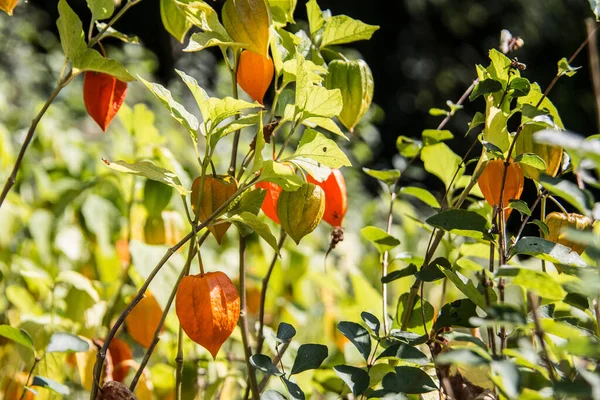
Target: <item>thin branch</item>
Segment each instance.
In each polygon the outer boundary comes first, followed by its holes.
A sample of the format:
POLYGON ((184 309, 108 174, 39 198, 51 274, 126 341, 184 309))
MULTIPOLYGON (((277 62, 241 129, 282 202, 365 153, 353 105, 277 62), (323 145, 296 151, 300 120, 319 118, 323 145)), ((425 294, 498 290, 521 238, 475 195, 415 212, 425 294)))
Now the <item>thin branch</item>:
POLYGON ((533 293, 529 292, 527 294, 529 301, 531 305, 533 318, 535 327, 535 334, 538 339, 542 353, 542 358, 545 364, 549 374, 550 380, 554 383, 556 383, 556 377, 555 373, 554 368, 549 357, 544 338, 544 333, 540 321, 538 313, 538 307, 539 305, 536 298, 531 294, 533 293))
POLYGON ((585 20, 589 39, 589 44, 588 49, 590 72, 592 80, 593 86, 597 117, 597 128, 600 132, 600 59, 598 53, 598 47, 595 29, 597 24, 591 17, 585 20))
POLYGON ((40 358, 36 356, 35 356, 33 365, 32 366, 26 379, 23 391, 19 399, 19 400, 23 400, 24 399, 27 392, 28 392, 27 389, 24 388, 28 386, 28 385, 35 368, 39 362, 40 360, 40 358))
MULTIPOLYGON (((383 327, 384 335, 387 336, 389 331, 388 314, 387 308, 388 308, 387 300, 387 296, 388 292, 387 283, 382 282, 382 305, 383 327)), ((390 190, 390 198, 388 215, 387 220, 386 233, 390 236, 393 220, 393 208, 394 202, 396 198, 396 193, 395 188, 392 190, 390 190)), ((383 279, 388 274, 389 260, 389 251, 385 251, 382 258, 382 270, 381 275, 383 279)))
POLYGON ((141 2, 143 0, 130 0, 119 11, 104 27, 99 33, 90 40, 88 44, 88 48, 93 48, 103 37, 107 30, 115 24, 123 15, 127 10, 141 2))
MULTIPOLYGON (((234 134, 230 164, 229 170, 228 171, 230 176, 235 176, 236 170, 237 160, 237 156, 240 138, 241 130, 237 130, 234 134)), ((232 91, 234 99, 238 99, 237 74, 239 63, 238 51, 233 50, 234 57, 234 61, 233 68, 230 69, 231 73, 232 83, 232 91)), ((239 115, 236 114, 234 118, 238 120, 239 115)))

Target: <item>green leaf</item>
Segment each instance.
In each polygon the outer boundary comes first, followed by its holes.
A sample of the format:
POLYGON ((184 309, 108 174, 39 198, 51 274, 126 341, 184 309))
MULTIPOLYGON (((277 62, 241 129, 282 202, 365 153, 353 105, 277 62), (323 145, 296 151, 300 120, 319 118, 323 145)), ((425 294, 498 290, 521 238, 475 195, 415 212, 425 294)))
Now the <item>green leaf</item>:
POLYGON ((401 278, 409 276, 413 276, 418 270, 416 265, 411 263, 410 265, 403 269, 394 271, 381 278, 381 282, 384 283, 388 283, 401 278))
POLYGON ((569 64, 568 60, 564 57, 562 59, 558 61, 557 66, 558 64, 558 76, 562 76, 565 75, 569 77, 571 77, 575 74, 577 70, 581 68, 582 67, 573 67, 569 64))
POLYGON ((494 144, 485 140, 481 140, 481 142, 483 146, 486 150, 488 154, 488 158, 491 155, 497 158, 503 159, 504 157, 503 150, 494 144))
POLYGON ((575 267, 585 267, 586 263, 579 255, 568 247, 541 238, 533 237, 522 237, 512 249, 510 253, 511 257, 518 254, 528 255, 557 264, 575 267))
POLYGON ((8 325, 0 325, 0 335, 24 346, 34 351, 35 350, 33 344, 32 340, 29 334, 25 330, 12 327, 8 325))
POLYGON ((199 128, 199 123, 196 117, 190 113, 179 103, 175 100, 173 98, 170 91, 158 83, 152 83, 147 81, 140 77, 139 78, 144 84, 154 95, 169 111, 172 117, 188 130, 188 131, 194 139, 197 137, 197 132, 199 128))
POLYGON ((512 283, 521 286, 526 289, 545 299, 559 301, 563 299, 567 294, 561 286, 556 282, 552 276, 546 273, 539 271, 521 268, 517 268, 501 267, 497 272, 497 276, 502 276, 513 277, 512 283))
POLYGON ((465 236, 493 241, 494 239, 490 232, 491 227, 486 218, 475 212, 461 209, 445 210, 428 218, 425 222, 433 227, 460 235, 465 236))
POLYGON ((419 368, 406 366, 401 366, 399 367, 395 367, 395 373, 389 373, 384 377, 382 382, 383 390, 393 393, 417 394, 426 393, 439 389, 437 385, 428 374, 419 368))
POLYGON ((509 91, 512 90, 511 96, 515 97, 520 97, 527 96, 531 89, 531 85, 528 79, 519 77, 516 77, 510 81, 508 89, 509 91))
POLYGON ((580 189, 576 184, 569 181, 552 178, 546 175, 542 175, 539 182, 543 187, 547 189, 550 194, 560 197, 577 209, 582 214, 589 216, 594 205, 593 197, 589 191, 580 189))
POLYGON ((59 353, 69 352, 67 353, 76 352, 86 352, 89 348, 89 343, 75 335, 69 333, 63 332, 56 332, 51 335, 50 341, 46 348, 46 353, 61 352, 59 353))
POLYGON ((465 137, 474 129, 481 125, 485 124, 485 116, 480 112, 476 112, 472 120, 469 124, 469 128, 465 135, 465 137))
POLYGON ((133 36, 127 35, 118 31, 111 27, 107 27, 108 24, 96 21, 96 26, 97 30, 102 31, 100 30, 105 30, 103 37, 106 38, 110 37, 115 38, 125 43, 134 44, 140 44, 138 36, 133 36))
POLYGON ((347 140, 349 139, 342 131, 338 125, 330 118, 320 117, 310 117, 303 120, 302 123, 303 124, 310 128, 318 127, 326 130, 330 132, 347 140))
POLYGON ((48 378, 35 375, 33 379, 31 386, 37 386, 46 388, 51 390, 51 391, 64 396, 68 396, 70 393, 70 389, 65 385, 48 378))
POLYGON ((441 208, 441 206, 433 194, 426 189, 412 186, 403 187, 399 190, 401 194, 407 195, 415 197, 431 207, 436 208, 441 208))
POLYGON ((284 164, 276 162, 272 160, 266 160, 263 165, 262 171, 259 181, 266 181, 275 183, 283 188, 283 190, 290 191, 296 191, 304 182, 293 170, 284 164))
MULTIPOLYGON (((421 297, 417 295, 415 299, 414 305, 406 326, 407 330, 416 333, 425 334, 423 324, 423 314, 425 317, 425 322, 429 323, 432 321, 435 312, 433 306, 426 300, 421 301, 421 297), (421 306, 423 303, 423 309, 421 306)), ((405 318, 405 313, 409 311, 407 309, 408 293, 404 293, 399 297, 396 311, 396 315, 394 323, 395 327, 401 327, 403 319, 405 318)))
POLYGON ((273 363, 270 357, 266 355, 262 354, 255 354, 250 357, 249 361, 252 365, 259 370, 267 374, 277 376, 282 376, 284 375, 273 363))
POLYGON ((349 43, 361 40, 369 40, 375 31, 379 30, 379 26, 371 25, 366 24, 358 20, 353 19, 345 15, 340 15, 329 18, 326 22, 320 47, 322 48, 328 46, 349 43))
POLYGON ((549 230, 547 225, 541 221, 537 219, 535 219, 528 223, 528 224, 532 224, 537 225, 543 235, 548 236, 549 234, 549 230))
POLYGON ((268 0, 270 6, 271 14, 273 20, 276 26, 279 26, 283 27, 289 23, 294 24, 295 22, 293 16, 296 6, 296 0, 268 0))
POLYGON ((311 37, 314 38, 316 34, 325 24, 325 20, 322 12, 316 0, 310 0, 306 3, 306 7, 311 37))
POLYGON ((381 255, 387 251, 391 250, 399 245, 400 241, 394 237, 390 235, 383 230, 377 227, 373 226, 368 226, 361 229, 361 234, 375 246, 381 255))
POLYGON ((221 98, 209 97, 206 102, 206 110, 209 114, 205 116, 203 115, 205 122, 210 122, 210 126, 214 128, 224 120, 230 117, 241 113, 241 111, 249 109, 263 107, 257 102, 250 103, 246 101, 237 99, 230 97, 221 98))
POLYGON ((296 329, 291 325, 287 323, 283 322, 281 322, 278 326, 276 337, 276 340, 281 343, 286 343, 290 342, 292 338, 296 335, 296 329))
POLYGON ((293 400, 305 400, 305 395, 304 393, 296 383, 292 382, 285 378, 281 378, 286 387, 288 391, 288 392, 293 400))
POLYGON ((103 57, 98 51, 88 48, 84 38, 84 34, 81 22, 78 17, 65 0, 60 0, 58 5, 59 17, 57 21, 57 25, 61 42, 65 56, 71 61, 74 73, 81 71, 94 71, 106 73, 111 75, 122 81, 127 82, 135 80, 118 61, 103 57))
POLYGON ((303 113, 303 118, 307 118, 312 116, 325 117, 330 118, 339 115, 343 107, 343 98, 339 89, 330 89, 320 86, 308 86, 305 90, 305 102, 296 104, 303 113))
POLYGON ((425 146, 427 146, 442 142, 448 140, 450 140, 454 138, 453 134, 448 130, 427 129, 422 132, 422 139, 425 146))
POLYGON ((470 366, 478 366, 490 364, 491 358, 487 353, 476 350, 476 348, 459 348, 457 349, 452 349, 439 355, 436 359, 436 364, 443 365, 470 366))
POLYGON ((183 43, 186 34, 192 26, 191 22, 187 20, 185 11, 183 9, 175 0, 160 0, 160 12, 162 21, 165 28, 168 32, 180 42, 183 43))
POLYGON ((402 331, 398 329, 391 329, 390 333, 388 338, 393 341, 399 341, 403 343, 408 345, 415 346, 426 343, 429 339, 428 333, 421 335, 411 332, 406 331, 402 331))
POLYGON ((486 79, 479 82, 469 96, 469 100, 472 101, 483 95, 500 91, 503 87, 501 82, 497 80, 493 79, 486 79))
POLYGON ((532 214, 530 209, 526 202, 522 200, 513 200, 509 202, 508 207, 509 208, 515 209, 519 211, 520 213, 524 215, 531 216, 532 214))
POLYGON ((530 166, 539 170, 546 171, 546 163, 541 157, 534 153, 523 153, 515 157, 514 161, 524 165, 530 166))
POLYGON ((369 356, 371 351, 371 338, 368 331, 363 327, 357 323, 346 321, 342 321, 338 323, 338 329, 357 349, 364 359, 368 361, 369 356))
POLYGON ((444 305, 440 311, 434 325, 433 330, 437 332, 445 327, 461 327, 472 328, 477 327, 471 320, 472 317, 477 317, 476 305, 471 299, 460 299, 444 305))
POLYGON ((394 185, 399 179, 401 175, 400 171, 395 169, 391 170, 376 170, 367 168, 363 168, 363 172, 372 177, 384 183, 389 186, 394 185))
POLYGON ((450 262, 446 258, 442 257, 439 257, 434 260, 428 264, 423 266, 415 275, 416 278, 421 280, 425 282, 433 282, 437 280, 443 279, 445 276, 442 271, 444 269, 451 268, 450 262))
POLYGON ((311 129, 307 129, 304 134, 296 150, 293 155, 281 161, 291 161, 310 172, 312 168, 319 168, 323 166, 336 169, 346 166, 351 166, 349 159, 333 140, 327 138, 322 134, 315 130, 311 129))
POLYGON ((378 318, 372 314, 367 312, 361 312, 361 317, 369 329, 371 329, 375 335, 375 336, 379 336, 380 324, 380 322, 378 318))
POLYGON ((101 20, 106 19, 112 16, 114 12, 114 4, 113 0, 86 0, 88 7, 91 11, 93 20, 101 20))
POLYGON ((177 0, 178 3, 184 6, 182 8, 186 15, 186 19, 203 31, 210 32, 214 32, 225 38, 229 41, 233 41, 230 37, 226 30, 220 22, 217 12, 207 3, 203 1, 193 0, 177 0))
POLYGON ((429 114, 433 116, 447 116, 451 113, 450 112, 444 109, 436 108, 430 108, 429 110, 429 114))
POLYGON ((355 397, 356 399, 369 388, 370 382, 370 378, 369 373, 362 369, 355 367, 347 365, 339 365, 334 367, 334 370, 336 373, 344 382, 350 389, 355 397))
POLYGON ((446 276, 456 287, 459 290, 470 300, 480 308, 484 311, 487 307, 487 303, 484 294, 479 291, 473 282, 469 279, 463 276, 460 272, 449 269, 442 269, 442 271, 446 276))
POLYGON ((260 220, 259 220, 257 216, 249 212, 243 212, 238 215, 235 215, 225 219, 231 222, 237 224, 241 223, 249 228, 255 232, 269 244, 275 251, 279 255, 279 250, 277 240, 270 230, 269 226, 260 220))
POLYGON ((299 348, 293 365, 291 370, 290 375, 294 375, 307 370, 320 368, 319 367, 328 356, 328 350, 327 346, 319 344, 302 344, 299 348))
POLYGON ((526 316, 519 307, 511 304, 506 304, 496 303, 485 309, 487 314, 486 318, 472 317, 471 322, 481 328, 498 326, 496 324, 502 324, 508 327, 521 327, 527 324, 526 316))
POLYGON ((400 136, 397 138, 396 145, 398 150, 401 156, 408 158, 412 158, 417 156, 420 152, 423 146, 422 142, 414 140, 405 136, 400 136))
POLYGON ((234 215, 239 214, 243 212, 248 212, 253 214, 258 215, 264 201, 267 191, 263 189, 257 188, 252 190, 248 190, 243 193, 239 201, 232 207, 227 212, 228 215, 234 215))
MULTIPOLYGON (((87 198, 82 208, 82 212, 86 221, 89 225, 91 230, 99 237, 104 236, 106 241, 109 241, 112 233, 109 229, 109 225, 100 229, 97 225, 105 224, 105 222, 99 222, 99 216, 104 214, 107 218, 118 219, 119 217, 118 210, 114 213, 104 208, 96 206, 97 207, 89 206, 92 202, 94 198, 104 202, 108 205, 113 205, 109 201, 99 196, 94 195, 87 198), (95 223, 96 226, 92 228, 95 223)), ((99 295, 89 279, 83 275, 75 271, 69 270, 63 270, 59 274, 55 282, 67 283, 79 290, 84 292, 95 302, 101 301, 99 295)))
POLYGON ((404 362, 420 365, 427 365, 429 361, 428 357, 422 352, 416 348, 412 346, 399 342, 398 342, 391 345, 384 350, 377 358, 377 360, 389 358, 395 358, 404 362))
POLYGON ((111 162, 107 160, 103 160, 104 164, 110 168, 117 171, 140 176, 157 181, 170 186, 176 189, 180 195, 187 195, 190 191, 183 187, 178 177, 172 172, 164 168, 158 166, 149 161, 142 161, 131 164, 121 160, 122 161, 111 162))
MULTIPOLYGON (((424 147, 421 152, 421 160, 423 161, 425 170, 430 173, 438 177, 445 185, 448 188, 456 172, 461 164, 461 158, 455 153, 444 143, 438 143, 436 144, 424 147)), ((463 169, 461 168, 456 176, 457 180, 463 173, 463 169)))
POLYGON ((190 38, 189 42, 187 46, 183 51, 188 52, 195 52, 203 50, 210 47, 219 46, 229 47, 234 48, 243 46, 242 44, 231 41, 230 38, 226 38, 216 32, 205 31, 207 32, 197 32, 192 34, 190 38))

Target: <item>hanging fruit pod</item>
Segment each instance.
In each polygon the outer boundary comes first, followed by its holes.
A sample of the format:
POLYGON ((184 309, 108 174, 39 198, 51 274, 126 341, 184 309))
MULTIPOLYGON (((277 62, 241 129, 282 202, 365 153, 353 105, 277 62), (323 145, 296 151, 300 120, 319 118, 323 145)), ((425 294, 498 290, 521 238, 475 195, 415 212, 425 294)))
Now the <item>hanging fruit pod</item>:
POLYGON ((338 118, 346 128, 352 132, 355 127, 367 111, 373 99, 374 83, 372 73, 367 63, 362 60, 333 60, 328 67, 328 74, 325 80, 325 86, 329 89, 340 89, 343 99, 343 108, 338 118))
POLYGON ((124 341, 115 337, 110 342, 108 351, 110 353, 113 365, 113 380, 120 382, 124 381, 128 374, 130 369, 130 364, 133 359, 133 354, 128 344, 124 341))
POLYGON ((533 140, 533 134, 537 131, 545 129, 538 125, 525 125, 517 138, 515 145, 515 154, 533 153, 539 156, 545 162, 546 166, 545 171, 541 171, 533 167, 525 165, 521 166, 523 170, 525 177, 538 181, 542 173, 555 177, 560 169, 563 151, 562 147, 538 143, 533 140))
POLYGON ((166 236, 165 223, 163 219, 161 213, 157 215, 149 215, 146 220, 144 226, 144 239, 146 244, 153 245, 161 245, 166 243, 166 236))
POLYGON ((163 312, 158 302, 154 296, 150 291, 147 291, 145 295, 141 300, 131 311, 127 316, 125 320, 127 331, 134 340, 145 348, 149 348, 152 342, 156 329, 158 326, 162 317, 163 312))
MULTIPOLYGON (((485 200, 492 206, 500 206, 500 194, 505 167, 504 160, 499 159, 495 159, 488 162, 478 180, 479 187, 484 196, 485 200)), ((508 167, 502 198, 502 207, 506 208, 511 200, 515 199, 519 199, 522 193, 524 185, 524 175, 519 163, 511 162, 508 167)), ((505 210, 505 218, 508 218, 512 209, 505 210)))
POLYGON ((14 15, 13 14, 13 11, 16 6, 18 2, 18 0, 0 0, 0 10, 1 10, 5 12, 10 16, 14 15))
MULTIPOLYGON (((230 176, 209 176, 205 176, 199 212, 196 208, 200 191, 201 177, 195 179, 192 186, 191 203, 195 215, 198 215, 200 222, 204 222, 220 207, 225 203, 236 193, 238 188, 236 180, 230 176)), ((226 232, 231 224, 227 222, 228 223, 210 224, 208 227, 209 231, 214 235, 218 243, 220 244, 226 232)))
POLYGON ((240 56, 237 72, 237 81, 240 87, 254 100, 264 105, 263 98, 270 85, 274 74, 274 65, 272 59, 266 57, 262 55, 249 50, 243 50, 240 56))
POLYGON ((209 272, 203 275, 187 276, 182 279, 177 290, 176 299, 176 312, 182 328, 188 337, 208 350, 214 359, 222 345, 229 337, 237 324, 240 314, 240 302, 238 290, 226 274, 217 270, 217 272, 209 272))
POLYGON ((159 215, 168 205, 172 197, 173 189, 169 186, 155 180, 147 179, 144 186, 144 196, 143 203, 149 215, 159 215))
POLYGON ((298 244, 301 239, 315 229, 321 220, 323 216, 325 208, 325 192, 318 186, 312 183, 307 182, 294 192, 284 191, 280 194, 277 206, 277 215, 284 230, 298 244))
POLYGON ((546 216, 545 222, 548 228, 549 234, 546 239, 566 246, 581 255, 586 247, 585 245, 574 241, 567 237, 567 231, 568 229, 580 231, 591 231, 593 223, 592 219, 583 215, 575 213, 568 213, 552 212, 546 216))
POLYGON ((280 222, 277 214, 277 205, 282 189, 279 185, 271 182, 260 182, 256 184, 256 187, 266 190, 267 192, 262 204, 261 208, 265 215, 279 225, 280 222))
POLYGON ((318 182, 311 176, 307 174, 307 181, 321 187, 325 193, 325 209, 322 219, 334 227, 341 226, 347 210, 347 195, 346 184, 343 175, 339 169, 333 169, 327 179, 322 182, 318 182))
POLYGON ((103 131, 106 131, 108 126, 118 112, 124 101, 127 91, 127 83, 116 79, 114 76, 104 73, 92 71, 86 71, 84 75, 83 92, 84 101, 86 109, 89 115, 96 121, 103 131))

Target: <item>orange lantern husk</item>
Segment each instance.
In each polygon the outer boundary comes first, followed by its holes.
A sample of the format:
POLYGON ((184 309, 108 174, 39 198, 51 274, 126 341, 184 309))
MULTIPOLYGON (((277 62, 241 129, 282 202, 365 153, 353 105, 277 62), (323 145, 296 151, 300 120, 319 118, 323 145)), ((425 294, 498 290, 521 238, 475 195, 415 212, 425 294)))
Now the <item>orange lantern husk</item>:
POLYGON ((240 87, 254 100, 262 104, 266 92, 270 85, 274 75, 274 66, 272 60, 260 54, 247 50, 243 50, 238 63, 237 76, 237 81, 240 87))
MULTIPOLYGON (((500 193, 502 186, 502 182, 505 168, 504 161, 500 159, 495 159, 488 162, 478 180, 479 187, 485 199, 493 208, 495 206, 500 207, 500 193)), ((519 164, 513 162, 508 165, 502 199, 502 208, 506 208, 511 200, 515 199, 519 199, 522 193, 524 185, 524 174, 519 164)), ((512 209, 508 208, 504 214, 507 219, 512 209)))
POLYGON ((83 94, 86 109, 89 115, 96 121, 103 131, 106 131, 108 126, 118 112, 124 101, 127 91, 127 83, 119 80, 111 75, 99 72, 89 71, 84 73, 83 94))

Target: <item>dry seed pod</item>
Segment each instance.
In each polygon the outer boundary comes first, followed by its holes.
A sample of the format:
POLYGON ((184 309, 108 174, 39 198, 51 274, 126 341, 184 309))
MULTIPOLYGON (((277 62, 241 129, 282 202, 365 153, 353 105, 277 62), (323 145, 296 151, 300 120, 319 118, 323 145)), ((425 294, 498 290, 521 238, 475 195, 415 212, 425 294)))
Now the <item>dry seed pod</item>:
POLYGON ((593 223, 592 219, 583 215, 575 213, 570 213, 566 214, 558 212, 552 212, 546 216, 546 220, 545 222, 549 230, 549 234, 546 239, 563 245, 569 247, 578 254, 582 254, 586 247, 584 244, 575 242, 567 237, 567 229, 570 229, 580 231, 591 231, 593 223))
POLYGON ((321 220, 323 216, 325 208, 325 193, 320 187, 312 183, 307 182, 294 192, 283 191, 279 197, 277 208, 277 214, 283 229, 298 244, 301 239, 315 229, 321 220))
POLYGON ((227 275, 222 272, 209 272, 203 275, 187 276, 182 279, 177 290, 176 301, 176 312, 182 328, 190 339, 207 349, 215 359, 222 345, 230 336, 238 321, 240 314, 240 301, 237 289, 227 275))
POLYGON ((103 385, 101 389, 100 399, 105 400, 137 400, 135 396, 129 389, 127 386, 120 382, 114 381, 110 381, 103 385))
MULTIPOLYGON (((205 221, 221 206, 235 194, 238 188, 237 183, 235 179, 227 175, 228 176, 205 176, 199 213, 198 215, 201 222, 205 221)), ((227 222, 208 226, 209 231, 214 235, 218 243, 220 244, 226 232, 231 224, 227 222)), ((201 177, 197 177, 194 181, 192 186, 191 203, 194 214, 198 213, 196 209, 200 189, 201 177)))
POLYGON ((264 56, 249 50, 244 50, 240 56, 237 73, 237 81, 241 88, 254 100, 262 104, 266 92, 272 81, 274 73, 274 66, 272 60, 264 56))
POLYGON ((84 101, 88 114, 96 121, 103 131, 106 131, 108 126, 119 110, 125 98, 127 91, 127 83, 119 80, 111 75, 99 72, 88 71, 84 73, 83 93, 84 101))
MULTIPOLYGON (((495 159, 488 162, 478 180, 478 184, 485 199, 491 206, 500 206, 500 194, 505 166, 503 160, 499 159, 495 159)), ((508 167, 506 179, 502 199, 502 207, 506 208, 511 199, 519 199, 522 193, 524 185, 524 177, 522 169, 518 163, 511 163, 508 167)), ((504 214, 507 219, 512 209, 508 209, 504 214)))

